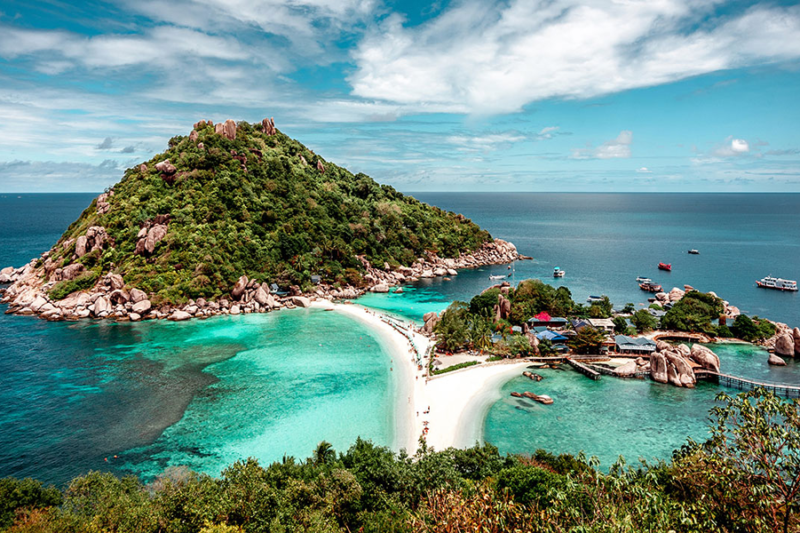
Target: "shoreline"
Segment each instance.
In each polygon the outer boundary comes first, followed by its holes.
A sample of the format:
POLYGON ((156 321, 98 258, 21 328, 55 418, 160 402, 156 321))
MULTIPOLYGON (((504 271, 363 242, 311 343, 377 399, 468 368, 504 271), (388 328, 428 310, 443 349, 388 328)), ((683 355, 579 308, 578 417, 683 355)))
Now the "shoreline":
MULTIPOLYGON (((427 427, 426 443, 439 451, 451 447, 465 448, 484 441, 482 431, 486 414, 493 403, 501 398, 500 389, 503 384, 521 373, 523 369, 531 365, 528 361, 501 362, 474 366, 432 379, 427 379, 425 369, 427 358, 423 357, 423 370, 419 371, 416 364, 408 352, 410 346, 407 337, 382 320, 387 319, 399 322, 396 318, 357 304, 337 304, 325 301, 312 302, 311 308, 329 309, 346 315, 367 325, 386 341, 389 354, 399 374, 395 376, 398 387, 395 393, 395 450, 405 449, 411 456, 417 451, 420 438, 427 427)), ((412 337, 421 353, 426 355, 430 345, 430 339, 413 331, 412 337)))

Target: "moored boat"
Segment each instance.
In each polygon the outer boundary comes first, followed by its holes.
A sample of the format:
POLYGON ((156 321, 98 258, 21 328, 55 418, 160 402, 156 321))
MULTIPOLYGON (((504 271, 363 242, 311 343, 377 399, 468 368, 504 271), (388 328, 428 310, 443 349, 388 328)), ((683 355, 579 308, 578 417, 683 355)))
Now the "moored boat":
POLYGON ((690 249, 688 252, 688 254, 698 255, 700 252, 696 249, 690 249))
POLYGON ((565 271, 561 270, 560 267, 556 267, 554 268, 553 277, 555 278, 559 278, 564 277, 565 273, 565 271))
POLYGON ((661 270, 667 271, 671 271, 671 264, 668 264, 661 262, 658 265, 658 269, 661 270))
POLYGON ((784 291, 798 291, 796 280, 788 280, 780 278, 775 278, 770 275, 755 282, 759 288, 765 288, 784 291))
POLYGON ((491 280, 495 280, 504 279, 507 277, 504 275, 490 275, 489 278, 491 280))
POLYGON ((646 291, 655 293, 660 292, 662 292, 662 287, 660 284, 656 284, 651 282, 646 282, 648 283, 642 283, 639 285, 641 289, 646 291))
POLYGON ((640 283, 645 282, 649 282, 651 281, 650 278, 643 276, 638 276, 636 279, 636 281, 640 283))
POLYGON ((591 295, 587 298, 587 302, 590 303, 602 302, 604 299, 605 295, 601 296, 594 295, 591 295))

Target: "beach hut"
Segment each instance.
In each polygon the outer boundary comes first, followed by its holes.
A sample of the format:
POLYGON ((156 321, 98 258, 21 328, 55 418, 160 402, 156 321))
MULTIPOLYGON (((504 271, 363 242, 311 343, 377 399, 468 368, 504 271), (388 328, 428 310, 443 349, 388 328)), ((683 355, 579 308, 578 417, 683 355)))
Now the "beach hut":
POLYGON ((568 322, 566 318, 560 317, 553 317, 546 312, 541 312, 528 320, 529 325, 532 327, 537 327, 541 326, 558 328, 566 326, 568 322))
POLYGON ((569 339, 565 336, 550 330, 546 330, 536 335, 539 340, 547 340, 554 344, 562 344, 564 343, 569 339))

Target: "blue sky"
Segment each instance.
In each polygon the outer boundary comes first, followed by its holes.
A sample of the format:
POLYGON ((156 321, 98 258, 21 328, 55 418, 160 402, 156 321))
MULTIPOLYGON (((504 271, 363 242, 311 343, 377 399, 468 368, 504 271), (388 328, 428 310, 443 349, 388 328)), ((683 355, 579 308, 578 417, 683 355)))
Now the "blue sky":
POLYGON ((187 134, 198 119, 256 121, 274 116, 277 127, 332 161, 404 191, 800 191, 800 6, 795 3, 698 0, 538 1, 534 0, 406 2, 397 0, 134 0, 73 2, 0 0, 0 192, 100 191, 118 181, 125 169, 163 150, 172 135, 187 134))

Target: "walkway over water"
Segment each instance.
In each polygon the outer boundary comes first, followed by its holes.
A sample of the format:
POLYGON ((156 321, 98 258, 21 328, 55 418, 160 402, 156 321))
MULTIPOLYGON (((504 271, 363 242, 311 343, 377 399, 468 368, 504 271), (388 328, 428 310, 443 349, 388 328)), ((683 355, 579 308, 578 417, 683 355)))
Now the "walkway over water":
POLYGON ((583 364, 576 361, 569 357, 565 357, 565 362, 577 370, 577 371, 593 380, 600 380, 601 374, 595 370, 583 364))
POLYGON ((784 384, 768 382, 761 382, 747 379, 731 375, 719 373, 708 370, 698 370, 694 371, 697 379, 716 379, 719 383, 732 388, 737 388, 743 390, 752 390, 758 388, 763 388, 779 396, 787 398, 800 398, 800 386, 795 386, 784 384))

